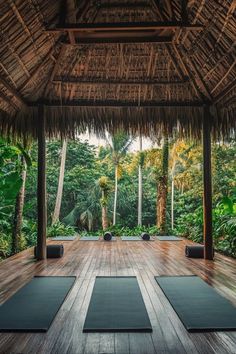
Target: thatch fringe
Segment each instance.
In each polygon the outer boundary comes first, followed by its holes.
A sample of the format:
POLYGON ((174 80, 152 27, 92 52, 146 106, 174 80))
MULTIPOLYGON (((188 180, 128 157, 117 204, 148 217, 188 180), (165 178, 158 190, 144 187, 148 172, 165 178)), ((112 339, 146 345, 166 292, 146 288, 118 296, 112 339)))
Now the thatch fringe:
MULTIPOLYGON (((158 139, 165 135, 172 136, 177 134, 182 138, 190 138, 196 140, 201 140, 203 113, 203 107, 136 107, 109 108, 101 107, 54 107, 44 106, 44 110, 46 117, 46 133, 48 138, 63 137, 75 138, 78 134, 87 131, 92 132, 102 137, 106 132, 113 133, 122 130, 134 135, 140 132, 144 136, 155 135, 158 139)), ((31 107, 27 111, 18 113, 15 117, 11 117, 0 111, 0 133, 5 136, 12 136, 37 138, 37 131, 38 111, 38 107, 31 107)), ((220 114, 214 106, 208 118, 211 124, 212 137, 214 141, 235 137, 236 128, 235 109, 221 109, 220 114)))

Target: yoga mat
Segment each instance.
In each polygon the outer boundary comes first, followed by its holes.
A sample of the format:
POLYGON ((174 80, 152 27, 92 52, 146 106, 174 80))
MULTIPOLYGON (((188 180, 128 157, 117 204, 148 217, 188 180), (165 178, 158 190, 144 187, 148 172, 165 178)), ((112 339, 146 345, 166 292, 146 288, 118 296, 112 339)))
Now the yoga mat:
POLYGON ((221 331, 236 330, 236 309, 230 301, 219 294, 214 288, 210 286, 200 278, 196 276, 159 276, 161 277, 154 277, 164 293, 185 327, 190 332, 215 331, 221 331))
POLYGON ((99 238, 101 237, 97 236, 83 236, 79 239, 82 241, 99 241, 99 238))
POLYGON ((83 332, 152 332, 152 328, 136 277, 96 277, 95 283, 86 318, 83 330, 83 332))
POLYGON ((179 238, 175 236, 156 236, 156 238, 160 241, 182 241, 182 238, 179 238))
POLYGON ((117 240, 117 237, 116 236, 112 236, 111 240, 104 240, 103 236, 101 239, 101 241, 102 241, 107 243, 112 242, 117 240))
POLYGON ((49 240, 62 241, 72 241, 76 239, 78 237, 76 236, 56 236, 58 237, 48 238, 49 240))
POLYGON ((59 310, 75 281, 76 277, 56 277, 51 276, 47 277, 35 277, 28 283, 20 289, 10 298, 0 306, 0 332, 46 332, 49 328, 54 318, 59 310))
POLYGON ((141 237, 139 236, 121 236, 121 239, 124 241, 143 241, 141 237))

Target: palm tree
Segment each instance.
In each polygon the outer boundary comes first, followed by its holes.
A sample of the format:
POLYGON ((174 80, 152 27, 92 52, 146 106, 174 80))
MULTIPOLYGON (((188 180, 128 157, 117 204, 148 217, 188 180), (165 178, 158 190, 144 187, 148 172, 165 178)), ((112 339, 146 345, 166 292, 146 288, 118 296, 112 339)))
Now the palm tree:
POLYGON ((118 188, 118 184, 119 172, 120 162, 121 158, 125 155, 132 142, 132 138, 130 136, 123 132, 119 132, 113 135, 112 135, 110 140, 106 139, 110 149, 110 152, 113 162, 115 169, 115 192, 114 199, 113 220, 113 225, 117 224, 116 223, 117 206, 118 188))
POLYGON ((61 157, 60 170, 58 182, 58 186, 56 199, 54 211, 52 218, 52 224, 56 223, 59 219, 61 206, 63 190, 64 181, 65 167, 66 158, 67 146, 67 141, 68 140, 64 139, 61 152, 61 157))
POLYGON ((143 137, 139 136, 139 166, 138 172, 139 170, 138 179, 138 225, 142 225, 142 187, 142 172, 144 161, 144 155, 142 151, 142 138, 143 137))
POLYGON ((169 144, 168 137, 165 137, 163 142, 162 153, 162 160, 161 175, 159 176, 158 183, 157 205, 157 226, 160 230, 161 234, 166 232, 166 216, 167 206, 168 184, 168 172, 169 148, 169 144))
POLYGON ((14 216, 13 220, 12 239, 12 253, 17 253, 20 249, 21 235, 21 231, 23 220, 23 214, 25 194, 25 188, 27 173, 27 167, 30 167, 32 163, 30 158, 29 151, 26 146, 26 143, 24 143, 24 146, 19 143, 17 143, 16 147, 18 148, 19 152, 19 167, 21 171, 21 179, 22 181, 20 189, 16 197, 14 216))
POLYGON ((104 231, 107 229, 108 225, 107 206, 108 202, 108 196, 110 189, 109 181, 107 177, 105 176, 101 176, 98 182, 98 183, 102 193, 102 197, 100 200, 101 205, 102 209, 102 227, 104 231))
POLYGON ((186 144, 181 140, 177 140, 173 145, 171 149, 170 156, 170 161, 171 189, 171 228, 173 231, 174 225, 174 203, 175 183, 175 178, 176 172, 178 172, 183 164, 184 164, 184 161, 182 157, 183 153, 186 148, 186 144))

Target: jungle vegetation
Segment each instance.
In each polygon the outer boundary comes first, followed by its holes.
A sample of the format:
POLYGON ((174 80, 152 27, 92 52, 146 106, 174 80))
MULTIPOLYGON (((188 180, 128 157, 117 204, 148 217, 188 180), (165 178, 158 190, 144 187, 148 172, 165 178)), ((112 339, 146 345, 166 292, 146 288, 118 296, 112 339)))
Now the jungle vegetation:
MULTIPOLYGON (((133 152, 129 150, 133 138, 122 133, 108 138, 106 146, 97 147, 89 144, 89 141, 71 140, 62 141, 56 140, 47 142, 47 181, 48 237, 59 235, 70 235, 74 232, 100 234, 107 229, 112 230, 117 235, 133 235, 145 231, 155 234, 172 234, 181 235, 198 242, 202 242, 203 221, 202 200, 203 189, 202 176, 202 146, 195 142, 178 139, 170 139, 166 137, 156 145, 148 150, 133 152), (140 195, 142 199, 142 214, 140 207, 140 195)), ((5 258, 28 247, 35 245, 37 234, 37 202, 36 198, 37 178, 37 143, 28 144, 0 139, 0 258, 5 258)), ((223 253, 236 257, 236 143, 232 142, 212 144, 213 184, 213 220, 215 248, 223 253)))

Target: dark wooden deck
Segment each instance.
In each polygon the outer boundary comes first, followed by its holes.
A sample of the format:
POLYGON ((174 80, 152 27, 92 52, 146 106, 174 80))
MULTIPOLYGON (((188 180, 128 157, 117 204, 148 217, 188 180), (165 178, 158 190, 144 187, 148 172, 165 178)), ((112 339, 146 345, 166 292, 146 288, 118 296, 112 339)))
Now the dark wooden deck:
POLYGON ((64 242, 65 248, 65 254, 63 259, 34 262, 32 255, 32 250, 25 251, 0 263, 0 302, 2 303, 35 275, 77 275, 77 281, 71 292, 61 308, 48 332, 44 334, 35 334, 23 333, 16 334, 0 333, 0 353, 33 353, 53 353, 68 354, 81 353, 104 353, 135 354, 144 353, 148 354, 157 353, 192 353, 218 353, 222 354, 236 353, 236 332, 200 333, 188 333, 158 286, 154 279, 154 275, 172 275, 197 274, 218 290, 223 295, 236 304, 236 260, 216 254, 216 261, 194 260, 184 258, 184 246, 190 241, 170 242, 159 241, 151 242, 127 242, 119 240, 114 242, 97 242, 76 240, 72 242, 64 242), (117 333, 113 334, 81 333, 96 275, 133 275, 137 276, 153 328, 153 333, 117 333))

